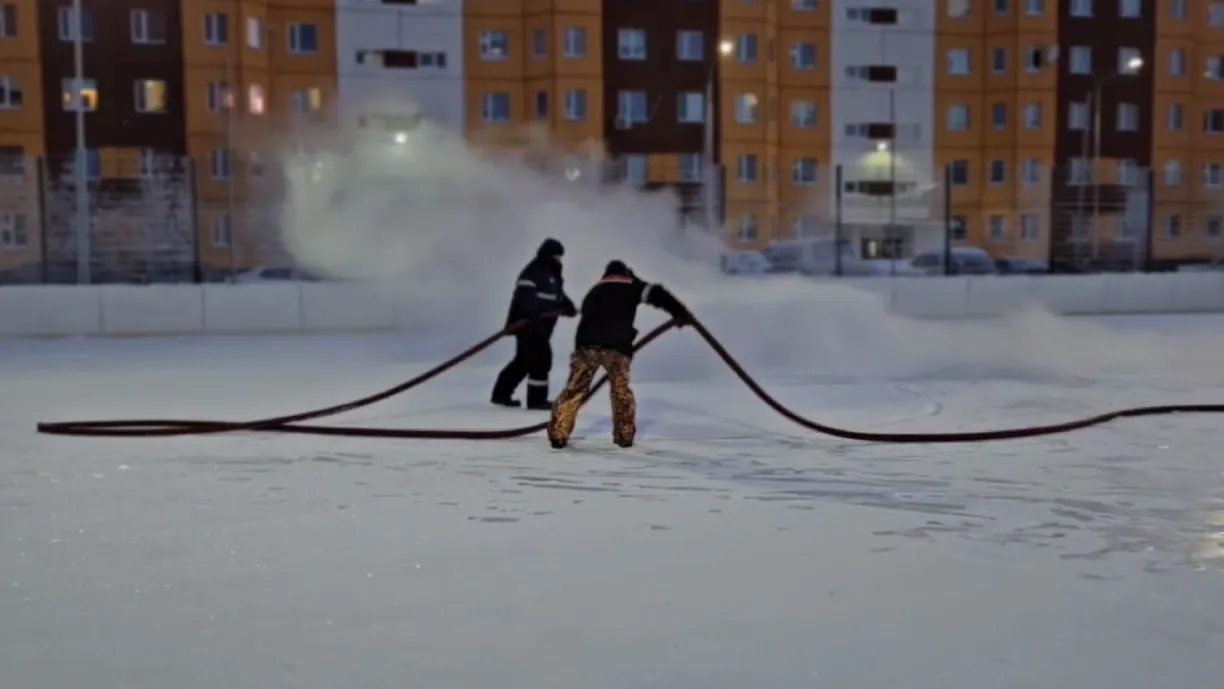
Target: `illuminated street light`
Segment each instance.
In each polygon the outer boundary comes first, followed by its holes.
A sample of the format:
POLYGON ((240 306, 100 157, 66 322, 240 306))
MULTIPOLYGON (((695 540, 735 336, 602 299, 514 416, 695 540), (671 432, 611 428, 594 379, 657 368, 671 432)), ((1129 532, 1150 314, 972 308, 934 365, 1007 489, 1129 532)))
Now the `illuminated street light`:
POLYGON ((394 136, 395 143, 401 145, 406 144, 408 139, 407 133, 403 132, 397 132, 394 136))
POLYGON ((881 141, 876 144, 876 150, 882 152, 888 151, 889 147, 889 142, 881 141))
POLYGON ((718 47, 720 55, 725 56, 731 55, 735 49, 735 43, 730 40, 724 40, 720 42, 718 47))

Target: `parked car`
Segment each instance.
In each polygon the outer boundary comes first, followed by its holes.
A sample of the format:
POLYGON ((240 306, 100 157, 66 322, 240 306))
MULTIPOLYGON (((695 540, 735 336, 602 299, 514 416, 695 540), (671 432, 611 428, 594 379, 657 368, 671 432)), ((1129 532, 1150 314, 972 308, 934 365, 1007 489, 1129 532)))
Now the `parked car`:
POLYGON ((1000 274, 1045 274, 1050 271, 1048 262, 1036 259, 1026 258, 1007 257, 995 259, 995 264, 1000 274))
POLYGON ((311 282, 320 281, 318 277, 296 268, 278 267, 258 267, 235 275, 233 281, 237 283, 252 283, 298 281, 307 281, 311 282))
POLYGON ((770 272, 772 267, 769 261, 760 251, 739 251, 737 252, 724 252, 721 256, 721 270, 728 274, 737 274, 758 275, 770 272))
MULTIPOLYGON (((994 260, 985 250, 974 247, 955 247, 950 251, 951 267, 947 272, 956 275, 995 275, 1000 272, 994 260)), ((921 253, 913 258, 910 263, 915 268, 927 275, 944 275, 945 252, 940 250, 921 253)))

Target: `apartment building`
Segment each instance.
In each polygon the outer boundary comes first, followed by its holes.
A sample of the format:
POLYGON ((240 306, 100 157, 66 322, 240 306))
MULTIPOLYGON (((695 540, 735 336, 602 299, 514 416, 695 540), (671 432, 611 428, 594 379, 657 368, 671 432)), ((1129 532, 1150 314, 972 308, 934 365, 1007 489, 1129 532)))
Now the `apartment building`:
POLYGON ((76 114, 83 108, 94 261, 144 251, 149 262, 202 262, 205 267, 257 266, 273 243, 272 210, 264 207, 264 153, 303 130, 327 121, 336 93, 335 8, 331 0, 84 0, 80 19, 84 77, 77 97, 74 57, 77 20, 70 0, 0 0, 0 193, 4 194, 0 268, 20 266, 34 257, 52 264, 74 262, 76 114))

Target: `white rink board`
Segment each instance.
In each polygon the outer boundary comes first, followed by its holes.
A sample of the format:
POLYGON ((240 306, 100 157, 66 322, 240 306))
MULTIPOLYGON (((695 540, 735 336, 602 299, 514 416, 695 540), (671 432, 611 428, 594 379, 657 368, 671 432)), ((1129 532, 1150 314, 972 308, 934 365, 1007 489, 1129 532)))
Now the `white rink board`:
MULTIPOLYGON (((397 331, 409 325, 392 299, 351 284, 280 284, 111 286, 28 286, 0 288, 0 336, 77 336, 88 335, 143 336, 202 334, 321 333, 397 331)), ((1000 316, 1027 305, 1040 305, 1057 314, 1072 315, 1167 313, 1224 313, 1224 273, 1162 273, 1073 276, 982 276, 839 279, 826 282, 867 291, 879 298, 890 312, 918 318, 955 319, 1000 316)))

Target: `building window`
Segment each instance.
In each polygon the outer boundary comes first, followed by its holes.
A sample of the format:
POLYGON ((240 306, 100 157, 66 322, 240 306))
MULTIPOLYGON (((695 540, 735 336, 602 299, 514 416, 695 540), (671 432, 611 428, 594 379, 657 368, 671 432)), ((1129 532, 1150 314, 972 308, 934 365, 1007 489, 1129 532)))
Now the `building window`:
POLYGON ((1007 73, 1007 48, 998 47, 993 49, 992 54, 992 69, 994 73, 999 74, 1007 73))
POLYGON ((1008 108, 1006 103, 1000 102, 992 103, 991 114, 992 126, 997 131, 1003 131, 1007 129, 1008 125, 1008 108))
POLYGON ((947 16, 955 19, 967 18, 971 16, 971 4, 970 0, 947 0, 947 16))
POLYGON ((216 113, 227 110, 233 106, 233 95, 232 90, 229 84, 224 82, 211 82, 207 84, 207 91, 206 104, 209 112, 216 113))
POLYGON ((508 59, 509 40, 507 32, 499 31, 486 31, 481 34, 479 44, 479 49, 482 61, 504 61, 508 59))
POLYGON ((210 158, 210 170, 213 179, 219 181, 229 180, 231 174, 231 160, 232 156, 230 151, 225 149, 219 149, 211 151, 210 158))
POLYGON ((213 248, 227 248, 231 246, 233 241, 232 232, 232 221, 231 217, 228 213, 224 213, 213 218, 211 225, 211 240, 213 248))
POLYGON ((1116 177, 1118 185, 1135 187, 1138 183, 1138 170, 1135 160, 1125 159, 1117 161, 1116 168, 1116 177))
POLYGON ((258 51, 262 50, 263 42, 263 30, 261 22, 257 17, 248 17, 246 22, 247 44, 248 48, 258 51))
POLYGON ((792 173, 792 183, 797 186, 807 186, 816 183, 818 168, 817 161, 813 158, 800 158, 794 162, 792 173))
POLYGON ((705 102, 704 94, 700 92, 683 92, 678 94, 677 111, 677 120, 681 123, 692 124, 704 122, 705 118, 705 102))
POLYGON ((968 186, 970 182, 970 171, 968 161, 962 160, 953 160, 949 166, 949 180, 952 186, 957 187, 968 186))
POLYGON ((791 123, 795 128, 804 129, 810 129, 816 127, 817 117, 817 107, 815 103, 810 101, 793 101, 791 107, 791 123))
POLYGON ((482 105, 482 115, 485 122, 492 123, 505 123, 510 121, 510 95, 507 93, 490 93, 484 95, 482 105))
POLYGON ((1083 102, 1073 102, 1068 104, 1067 126, 1069 131, 1086 131, 1088 127, 1090 113, 1088 104, 1083 102))
POLYGON ((677 32, 677 41, 676 46, 677 54, 677 58, 682 61, 704 61, 704 37, 702 32, 685 30, 677 32))
POLYGON ((1031 103, 1026 105, 1024 111, 1025 127, 1029 130, 1037 130, 1041 128, 1042 124, 1042 108, 1040 103, 1031 103))
POLYGON ((618 96, 618 125, 627 127, 633 124, 645 123, 648 119, 646 91, 619 91, 618 96))
POLYGON ((1030 16, 1040 16, 1044 14, 1045 8, 1045 0, 1026 0, 1025 7, 1026 5, 1026 14, 1030 16))
POLYGON ((738 61, 742 63, 755 63, 758 58, 758 39, 756 34, 745 34, 738 37, 736 43, 736 56, 738 61))
POLYGON ((1001 185, 1006 183, 1006 165, 1005 161, 996 159, 991 161, 989 168, 989 183, 996 186, 1001 185))
POLYGON ((1205 233, 1208 237, 1217 238, 1221 236, 1221 231, 1224 226, 1224 219, 1217 215, 1213 215, 1207 217, 1206 224, 1205 233))
POLYGON ((1178 239, 1181 235, 1181 216, 1178 214, 1173 214, 1167 217, 1165 227, 1165 233, 1168 238, 1173 239, 1178 239))
POLYGON ((134 100, 136 113, 165 113, 168 107, 167 98, 167 85, 165 81, 159 80, 137 80, 134 85, 134 100))
POLYGON ((624 168, 626 181, 636 185, 640 185, 645 184, 648 180, 648 156, 640 154, 626 155, 624 168))
POLYGON ((1031 186, 1040 183, 1042 174, 1042 167, 1040 161, 1036 159, 1028 159, 1021 165, 1021 180, 1024 185, 1031 186))
POLYGON ((1021 216, 1020 237, 1021 241, 1034 241, 1038 239, 1040 235, 1040 229, 1038 216, 1034 214, 1025 214, 1021 216))
POLYGON ((679 159, 680 177, 682 182, 690 183, 702 181, 704 168, 702 155, 698 154, 681 154, 679 159))
POLYGON ((565 118, 569 121, 576 122, 585 121, 587 118, 587 92, 584 90, 568 90, 565 95, 565 118))
POLYGON ((796 239, 801 239, 816 236, 820 230, 816 216, 805 215, 796 217, 792 223, 792 230, 796 239))
POLYGON ((1141 0, 1119 0, 1119 16, 1125 18, 1139 18, 1141 15, 1141 0))
POLYGON ((618 55, 621 60, 644 61, 647 55, 646 33, 639 29, 623 29, 618 30, 618 55))
POLYGON ((1180 132, 1184 127, 1184 107, 1180 104, 1171 104, 1167 112, 1167 129, 1171 132, 1180 132))
POLYGON ((1006 221, 1006 216, 1000 215, 991 215, 988 220, 989 236, 992 241, 1001 241, 1005 240, 1007 232, 1006 221))
POLYGON ((29 245, 28 226, 28 219, 26 214, 20 213, 2 213, 0 217, 0 245, 9 248, 24 248, 29 245))
POLYGON ((815 43, 807 42, 797 42, 792 46, 791 53, 792 68, 800 70, 815 70, 817 62, 817 55, 815 43))
POLYGON ((1204 112, 1204 132, 1216 134, 1224 132, 1224 109, 1209 109, 1204 112))
POLYGON ((220 13, 205 14, 204 31, 204 36, 206 44, 215 46, 228 44, 229 40, 229 18, 228 14, 220 13))
POLYGON ((550 118, 550 100, 548 91, 537 91, 535 97, 535 117, 540 120, 544 120, 550 118))
POLYGON ((1213 163, 1204 165, 1203 170, 1203 185, 1206 187, 1216 188, 1220 187, 1222 183, 1221 165, 1213 163))
POLYGON ((1166 187, 1180 187, 1182 182, 1182 170, 1181 163, 1175 160, 1170 160, 1164 164, 1164 183, 1166 187))
POLYGON ((248 87, 248 111, 254 115, 263 115, 266 111, 266 97, 264 87, 259 84, 250 84, 248 87))
POLYGON ((289 24, 288 39, 288 45, 290 53, 298 55, 312 55, 317 53, 319 48, 318 29, 316 25, 307 23, 289 24))
POLYGON ((565 30, 564 39, 564 57, 571 59, 578 59, 587 57, 587 33, 585 28, 570 28, 565 30))
POLYGON ((791 0, 791 6, 793 10, 803 12, 811 12, 818 9, 818 0, 791 0))
POLYGON ((166 26, 164 12, 158 11, 137 9, 130 12, 130 32, 132 42, 136 44, 164 44, 166 40, 166 26))
POLYGON ((1208 57, 1205 62, 1204 75, 1207 79, 1214 80, 1219 80, 1224 79, 1224 59, 1217 57, 1208 57))
POLYGON ((739 224, 738 237, 740 242, 745 244, 754 243, 758 240, 759 230, 759 225, 757 217, 754 213, 742 216, 739 224))
POLYGON ((1181 77, 1186 75, 1187 61, 1187 55, 1185 50, 1179 48, 1171 51, 1169 57, 1169 75, 1181 77))
POLYGON ((24 96, 20 83, 14 77, 2 76, 0 79, 0 110, 14 110, 19 109, 23 106, 24 96))
POLYGON ((758 116, 758 99, 756 95, 752 94, 739 94, 736 99, 736 118, 738 123, 743 124, 751 124, 756 123, 758 116))
POLYGON ((947 56, 947 72, 951 75, 969 75, 971 66, 970 63, 970 53, 968 49, 960 48, 949 50, 947 56))
POLYGON ((1117 131, 1122 131, 1133 132, 1139 129, 1140 110, 1138 105, 1129 103, 1121 103, 1117 105, 1116 118, 1116 127, 1117 131))
POLYGON ((1090 47, 1084 46, 1072 46, 1070 53, 1070 59, 1069 72, 1073 74, 1087 75, 1092 73, 1092 52, 1090 47))
POLYGON ((757 155, 748 154, 739 156, 737 161, 738 181, 742 183, 756 183, 759 178, 759 159, 757 155))
POLYGON ((96 81, 88 78, 81 80, 79 91, 76 87, 76 79, 67 78, 61 80, 63 110, 75 113, 80 103, 80 108, 88 112, 96 111, 99 103, 99 96, 96 81))
POLYGON ((532 34, 532 53, 533 59, 543 59, 547 58, 547 32, 543 29, 535 29, 532 34))
POLYGON ((1070 0, 1070 16, 1075 17, 1088 18, 1093 16, 1093 0, 1070 0))
MULTIPOLYGON (((58 33, 61 41, 75 41, 77 37, 76 32, 76 17, 72 6, 61 6, 58 10, 58 33)), ((93 11, 85 8, 80 15, 81 31, 80 41, 85 42, 92 42, 95 38, 93 11)))
POLYGON ((969 129, 970 109, 968 105, 955 105, 948 108, 946 127, 949 131, 966 131, 969 129))
POLYGON ((1092 165, 1089 159, 1077 157, 1070 160, 1069 177, 1068 182, 1073 185, 1080 186, 1090 184, 1092 180, 1092 165))
MULTIPOLYGON (((310 115, 322 109, 322 93, 321 88, 314 88, 302 89, 293 91, 291 95, 291 109, 294 114, 300 116, 310 115)), ((232 105, 232 94, 228 94, 230 99, 232 105)))
POLYGON ((11 3, 0 4, 0 38, 7 39, 15 38, 17 35, 18 24, 16 6, 11 3))

